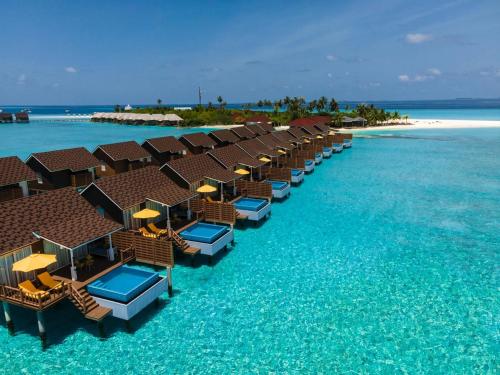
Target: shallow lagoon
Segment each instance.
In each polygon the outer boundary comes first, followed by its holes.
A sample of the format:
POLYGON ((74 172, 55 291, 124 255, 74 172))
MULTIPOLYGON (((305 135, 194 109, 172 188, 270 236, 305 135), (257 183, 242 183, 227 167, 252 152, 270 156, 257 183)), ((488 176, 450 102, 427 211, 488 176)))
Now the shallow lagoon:
MULTIPOLYGON (((498 349, 500 220, 500 129, 380 132, 385 138, 356 138, 352 149, 323 162, 286 201, 274 204, 272 217, 260 227, 235 231, 236 246, 212 266, 204 265, 194 268, 178 265, 173 271, 175 296, 171 299, 164 297, 159 308, 152 307, 134 319, 128 330, 120 320, 108 319, 105 323, 107 339, 100 339, 96 326, 82 317, 69 303, 55 308, 46 314, 50 346, 43 352, 36 334, 36 320, 33 312, 13 308, 17 337, 8 337, 2 313, 0 332, 0 368, 11 373, 160 372, 178 373, 279 372, 303 373, 362 372, 488 373, 496 370, 498 349)), ((119 138, 111 132, 106 142, 142 137, 131 127, 121 127, 119 138)), ((89 143, 84 132, 70 146, 89 143)))

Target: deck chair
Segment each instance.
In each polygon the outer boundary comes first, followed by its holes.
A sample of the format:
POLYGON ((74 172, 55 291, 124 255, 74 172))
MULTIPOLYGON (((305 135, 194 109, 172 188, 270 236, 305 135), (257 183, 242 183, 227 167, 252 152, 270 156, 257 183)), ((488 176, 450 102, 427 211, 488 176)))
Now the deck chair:
POLYGON ((49 288, 49 289, 60 290, 62 287, 62 282, 54 280, 51 275, 47 272, 43 272, 37 276, 38 279, 41 283, 43 285, 49 288))
POLYGON ((24 294, 28 297, 32 298, 39 299, 45 298, 49 296, 49 293, 40 289, 36 288, 30 280, 26 280, 18 284, 19 288, 23 294, 24 294))
POLYGON ((157 227, 156 226, 154 223, 149 223, 148 226, 149 230, 151 230, 151 232, 157 235, 164 235, 168 234, 168 230, 164 229, 161 229, 157 227))
POLYGON ((137 230, 141 233, 142 236, 150 238, 157 238, 158 236, 156 234, 148 232, 146 228, 142 227, 137 230))
POLYGON ((207 196, 206 199, 208 202, 213 203, 220 203, 222 202, 218 200, 214 200, 209 196, 207 196))

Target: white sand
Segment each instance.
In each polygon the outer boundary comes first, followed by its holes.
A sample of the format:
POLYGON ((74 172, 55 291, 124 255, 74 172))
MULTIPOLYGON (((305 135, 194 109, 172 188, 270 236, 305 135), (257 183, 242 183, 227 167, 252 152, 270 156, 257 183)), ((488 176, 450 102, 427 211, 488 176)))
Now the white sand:
MULTIPOLYGON (((407 124, 395 125, 385 125, 374 127, 352 129, 355 130, 400 130, 423 129, 442 129, 465 128, 485 128, 500 127, 500 120, 496 121, 484 120, 466 120, 420 119, 410 119, 407 124)), ((350 130, 349 128, 344 130, 350 130)))

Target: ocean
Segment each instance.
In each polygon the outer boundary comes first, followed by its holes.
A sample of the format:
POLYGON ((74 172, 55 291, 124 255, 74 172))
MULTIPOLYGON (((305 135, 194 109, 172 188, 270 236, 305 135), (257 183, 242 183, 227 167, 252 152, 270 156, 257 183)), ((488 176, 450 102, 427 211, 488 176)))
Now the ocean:
MULTIPOLYGON (((500 128, 382 131, 377 129, 359 132, 362 137, 354 138, 353 148, 324 161, 284 202, 272 204, 272 215, 262 226, 235 230, 235 247, 213 264, 200 263, 194 267, 177 264, 173 271, 174 297, 163 296, 159 307, 151 306, 133 319, 128 327, 119 319, 107 318, 104 324, 106 337, 100 338, 97 326, 84 318, 68 301, 45 312, 49 346, 43 351, 37 336, 35 312, 12 307, 16 335, 10 338, 0 313, 0 367, 3 373, 69 373, 73 374, 128 373, 387 373, 479 374, 494 373, 498 368, 500 229, 500 128)), ((77 125, 71 138, 66 132, 53 144, 44 145, 49 149, 77 143, 88 144, 88 133, 102 137, 101 143, 146 136, 146 129, 119 125, 117 130, 101 124, 103 130, 88 130, 87 125, 77 125)), ((17 142, 11 153, 25 146, 17 142)), ((17 133, 31 133, 21 128, 17 133)))

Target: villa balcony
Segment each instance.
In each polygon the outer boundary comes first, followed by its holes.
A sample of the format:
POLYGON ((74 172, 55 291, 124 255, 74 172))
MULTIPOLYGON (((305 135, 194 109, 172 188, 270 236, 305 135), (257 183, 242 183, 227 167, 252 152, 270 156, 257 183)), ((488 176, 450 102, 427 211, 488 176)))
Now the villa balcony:
POLYGON ((0 192, 0 202, 21 198, 23 195, 21 187, 17 186, 15 187, 10 187, 5 189, 1 189, 0 192))
POLYGON ((76 187, 74 188, 84 187, 88 185, 93 182, 93 178, 92 173, 88 172, 83 172, 85 173, 72 174, 71 177, 71 186, 76 187))

